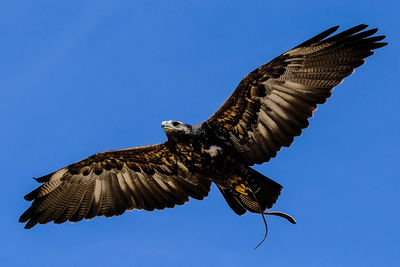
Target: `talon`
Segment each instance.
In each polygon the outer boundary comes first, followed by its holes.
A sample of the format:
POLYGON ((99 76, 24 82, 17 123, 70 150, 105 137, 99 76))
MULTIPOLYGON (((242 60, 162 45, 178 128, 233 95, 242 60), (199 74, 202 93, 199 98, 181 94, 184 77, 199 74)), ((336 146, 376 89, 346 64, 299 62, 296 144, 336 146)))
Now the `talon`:
POLYGON ((248 191, 251 189, 247 187, 243 184, 239 184, 241 185, 236 185, 234 189, 238 192, 242 194, 247 196, 248 195, 248 191))

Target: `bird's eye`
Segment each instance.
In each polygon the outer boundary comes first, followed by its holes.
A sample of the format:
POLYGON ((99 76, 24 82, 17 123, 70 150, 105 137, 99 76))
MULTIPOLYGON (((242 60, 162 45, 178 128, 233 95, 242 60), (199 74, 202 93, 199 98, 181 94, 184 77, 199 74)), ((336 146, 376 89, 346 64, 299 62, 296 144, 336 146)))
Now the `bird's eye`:
POLYGON ((180 123, 176 121, 175 121, 173 122, 172 123, 173 126, 178 126, 180 123))

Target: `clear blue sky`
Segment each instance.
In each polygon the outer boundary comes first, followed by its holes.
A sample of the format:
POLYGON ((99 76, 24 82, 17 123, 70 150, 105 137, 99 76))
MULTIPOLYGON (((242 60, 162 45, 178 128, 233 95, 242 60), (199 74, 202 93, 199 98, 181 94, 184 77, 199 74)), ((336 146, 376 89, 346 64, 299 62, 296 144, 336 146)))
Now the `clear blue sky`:
POLYGON ((400 266, 400 216, 398 211, 400 187, 399 52, 400 33, 399 4, 394 1, 345 1, 98 1, 3 1, 0 10, 1 59, 0 70, 0 114, 2 125, 0 133, 1 191, 0 198, 0 262, 4 266, 244 266, 400 266), (201 202, 194 200, 184 206, 157 212, 132 211, 111 219, 101 218, 75 223, 40 225, 26 231, 17 221, 19 216, 29 205, 22 197, 39 185, 31 178, 41 176, 100 151, 163 142, 166 138, 160 126, 161 121, 172 118, 193 124, 207 119, 221 105, 247 73, 322 30, 337 24, 347 28, 360 23, 380 27, 379 33, 386 34, 389 46, 381 49, 341 85, 337 87, 331 99, 318 109, 307 130, 288 148, 283 149, 273 161, 255 168, 285 186, 274 209, 288 212, 296 218, 298 225, 292 225, 277 217, 268 217, 270 233, 267 240, 257 251, 253 250, 263 236, 264 230, 260 216, 249 214, 239 217, 231 211, 216 188, 212 187, 209 197, 201 202))

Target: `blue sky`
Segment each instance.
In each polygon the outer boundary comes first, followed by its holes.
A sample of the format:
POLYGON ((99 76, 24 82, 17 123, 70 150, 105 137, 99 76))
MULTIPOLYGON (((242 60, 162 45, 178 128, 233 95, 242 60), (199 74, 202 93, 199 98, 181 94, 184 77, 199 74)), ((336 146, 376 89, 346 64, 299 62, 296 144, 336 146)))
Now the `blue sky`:
POLYGON ((399 266, 400 238, 398 206, 400 189, 399 152, 400 147, 399 90, 399 4, 394 1, 192 1, 98 1, 9 1, 1 3, 0 14, 1 53, 0 76, 0 111, 3 129, 0 133, 1 182, 0 259, 4 266, 81 266, 392 266, 399 266), (362 23, 380 27, 379 33, 387 35, 388 46, 380 50, 333 92, 333 97, 318 109, 309 126, 290 148, 284 148, 274 160, 255 168, 285 186, 274 209, 287 212, 296 218, 298 225, 292 225, 277 217, 268 217, 269 237, 257 251, 253 250, 264 234, 261 217, 253 214, 238 217, 230 209, 214 186, 208 198, 200 202, 195 200, 174 209, 153 212, 135 211, 111 219, 101 218, 75 223, 39 225, 30 230, 23 230, 23 224, 17 223, 18 217, 29 205, 22 197, 39 185, 31 178, 41 176, 100 151, 164 142, 166 138, 160 126, 161 121, 175 119, 189 123, 199 123, 213 114, 247 73, 317 33, 338 24, 345 28, 362 23))

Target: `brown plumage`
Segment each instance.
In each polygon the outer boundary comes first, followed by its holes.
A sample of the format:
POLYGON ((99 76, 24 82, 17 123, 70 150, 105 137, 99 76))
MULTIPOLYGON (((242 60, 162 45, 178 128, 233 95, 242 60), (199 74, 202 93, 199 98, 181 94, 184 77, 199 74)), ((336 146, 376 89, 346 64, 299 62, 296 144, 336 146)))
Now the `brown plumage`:
MULTIPOLYGON (((191 198, 202 199, 209 194, 211 181, 216 183, 227 202, 234 212, 241 215, 248 211, 256 213, 263 213, 275 203, 280 193, 282 186, 249 167, 255 163, 259 164, 268 161, 284 146, 289 146, 295 137, 300 135, 302 130, 308 126, 308 120, 312 115, 318 104, 323 104, 331 94, 332 89, 364 62, 364 58, 373 54, 372 50, 385 46, 384 36, 373 36, 378 29, 365 30, 367 25, 359 25, 329 38, 339 27, 331 28, 281 55, 247 75, 239 84, 235 91, 215 114, 204 123, 192 126, 176 121, 163 122, 163 127, 169 140, 163 144, 99 153, 36 180, 44 184, 24 197, 34 203, 22 215, 19 222, 27 222, 25 228, 30 228, 38 223, 74 221, 78 221, 104 215, 108 217, 123 214, 125 210, 138 209, 150 210, 169 208, 183 204, 191 198)), ((278 213, 270 213, 274 215, 283 215, 278 213)))
POLYGON ((177 205, 181 205, 189 200, 189 196, 198 199, 203 199, 209 193, 211 181, 197 174, 193 174, 182 165, 177 164, 169 150, 164 144, 156 145, 124 150, 118 150, 99 153, 36 180, 45 184, 25 196, 27 201, 35 200, 32 206, 20 217, 20 221, 29 221, 25 228, 32 228, 37 222, 46 223, 53 220, 56 224, 68 221, 79 221, 84 218, 89 219, 95 216, 110 216, 123 214, 125 210, 138 209, 144 209, 150 211, 157 209, 171 208, 177 205))
POLYGON ((295 137, 300 135, 302 130, 308 126, 308 121, 318 104, 324 103, 331 94, 332 88, 342 82, 345 77, 353 73, 354 69, 364 63, 363 59, 373 54, 372 50, 385 46, 388 43, 380 42, 385 36, 370 37, 377 32, 377 28, 363 31, 368 25, 362 24, 328 38, 324 39, 337 30, 338 26, 329 29, 281 55, 250 73, 241 81, 233 93, 223 105, 208 121, 213 127, 220 128, 224 131, 229 131, 231 140, 237 149, 243 153, 245 158, 249 164, 262 163, 275 156, 282 146, 289 146, 295 137))

